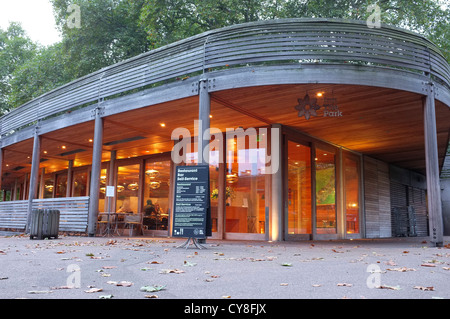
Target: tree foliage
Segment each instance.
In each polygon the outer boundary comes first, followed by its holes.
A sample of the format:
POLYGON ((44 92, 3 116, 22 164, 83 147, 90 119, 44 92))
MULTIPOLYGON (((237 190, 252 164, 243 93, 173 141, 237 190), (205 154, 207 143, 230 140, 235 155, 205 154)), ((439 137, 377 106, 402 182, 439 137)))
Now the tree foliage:
POLYGON ((62 35, 62 42, 48 47, 41 47, 33 43, 18 24, 12 23, 7 30, 0 30, 0 114, 4 113, 54 88, 102 68, 152 49, 210 30, 235 24, 262 20, 284 18, 336 18, 358 20, 367 20, 371 12, 367 10, 370 4, 376 3, 381 9, 381 22, 420 33, 438 45, 450 62, 450 8, 443 5, 449 0, 258 0, 51 0, 58 28, 62 35), (80 28, 72 28, 66 23, 69 16, 68 7, 71 3, 79 6, 81 14, 80 28))

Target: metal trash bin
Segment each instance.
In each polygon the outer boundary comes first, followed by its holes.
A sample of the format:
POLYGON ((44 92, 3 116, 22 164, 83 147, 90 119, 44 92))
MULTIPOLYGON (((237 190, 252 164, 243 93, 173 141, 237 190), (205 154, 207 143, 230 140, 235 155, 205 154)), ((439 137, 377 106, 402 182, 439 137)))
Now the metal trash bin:
POLYGON ((54 238, 58 238, 59 229, 60 211, 52 209, 33 209, 32 211, 30 223, 30 239, 35 239, 54 238))

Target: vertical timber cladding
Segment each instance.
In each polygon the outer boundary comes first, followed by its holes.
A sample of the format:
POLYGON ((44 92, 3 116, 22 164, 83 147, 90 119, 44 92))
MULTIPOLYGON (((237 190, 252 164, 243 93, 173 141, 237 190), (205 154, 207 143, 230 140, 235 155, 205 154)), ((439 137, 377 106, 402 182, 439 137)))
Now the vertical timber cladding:
POLYGON ((392 216, 392 236, 428 236, 428 224, 426 194, 426 180, 425 176, 419 174, 408 170, 390 165, 391 208, 392 216))
POLYGON ((391 217, 389 167, 388 164, 378 160, 364 156, 364 172, 365 226, 366 238, 380 238, 391 237, 391 217))

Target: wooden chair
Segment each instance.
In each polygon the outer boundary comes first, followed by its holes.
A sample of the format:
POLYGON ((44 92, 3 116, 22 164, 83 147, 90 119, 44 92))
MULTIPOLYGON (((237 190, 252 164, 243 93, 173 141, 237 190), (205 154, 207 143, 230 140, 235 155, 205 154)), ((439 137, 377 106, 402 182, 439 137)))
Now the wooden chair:
POLYGON ((144 235, 143 226, 142 228, 143 220, 143 215, 142 213, 140 214, 133 214, 125 215, 124 222, 124 229, 128 228, 129 230, 129 236, 131 237, 133 233, 134 226, 135 226, 139 227, 142 234, 143 235, 144 235))

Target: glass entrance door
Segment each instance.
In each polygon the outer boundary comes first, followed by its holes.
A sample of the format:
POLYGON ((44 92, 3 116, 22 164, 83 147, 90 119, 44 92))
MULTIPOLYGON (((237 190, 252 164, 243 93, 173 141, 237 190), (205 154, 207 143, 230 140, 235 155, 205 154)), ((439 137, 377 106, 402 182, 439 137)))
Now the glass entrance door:
POLYGON ((336 155, 334 149, 322 147, 317 147, 315 150, 315 199, 315 238, 320 239, 337 238, 337 209, 336 186, 336 155))
POLYGON ((288 141, 287 177, 287 192, 286 197, 287 205, 287 240, 302 239, 310 239, 312 232, 311 177, 311 151, 310 147, 292 141, 288 141))
POLYGON ((344 154, 343 168, 344 178, 344 187, 345 205, 344 209, 345 219, 345 238, 361 238, 360 225, 360 159, 358 156, 351 154, 344 154))

